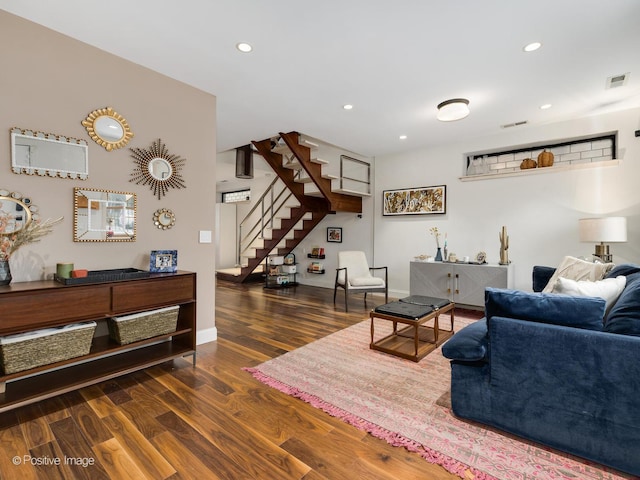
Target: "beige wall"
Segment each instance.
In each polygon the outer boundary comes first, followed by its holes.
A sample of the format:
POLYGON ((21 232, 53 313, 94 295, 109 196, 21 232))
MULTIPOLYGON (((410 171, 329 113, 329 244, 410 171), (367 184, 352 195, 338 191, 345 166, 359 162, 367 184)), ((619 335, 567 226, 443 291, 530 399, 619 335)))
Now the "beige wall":
POLYGON ((198 243, 198 231, 213 230, 215 209, 216 97, 0 10, 0 58, 2 62, 0 80, 0 132, 0 187, 29 196, 40 209, 43 218, 64 216, 64 221, 55 227, 55 231, 40 242, 23 247, 11 259, 12 273, 16 282, 45 278, 53 273, 57 262, 66 261, 74 262, 76 268, 99 269, 131 267, 149 269, 149 251, 157 249, 177 249, 179 269, 194 271, 198 273, 198 342, 215 339, 214 294, 214 245, 198 243), (13 126, 89 140, 89 179, 84 181, 13 174, 10 168, 11 159, 9 131, 13 126), (138 213, 137 241, 121 243, 75 243, 72 236, 73 218, 73 188, 78 186, 132 192, 137 194, 138 213), (148 148, 156 138, 161 138, 171 154, 180 155, 187 160, 182 172, 187 189, 171 189, 160 201, 148 187, 128 182, 134 166, 128 147, 148 148), (135 135, 127 147, 109 152, 91 141, 81 122, 92 110, 110 106, 125 117, 135 135), (177 218, 175 227, 167 231, 157 230, 152 223, 152 213, 161 206, 173 210, 177 218))

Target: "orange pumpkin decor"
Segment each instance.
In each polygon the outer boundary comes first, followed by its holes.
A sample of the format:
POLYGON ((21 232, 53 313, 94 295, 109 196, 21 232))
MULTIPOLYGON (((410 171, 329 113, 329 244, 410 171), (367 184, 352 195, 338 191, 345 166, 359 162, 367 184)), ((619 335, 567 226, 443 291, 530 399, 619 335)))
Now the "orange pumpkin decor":
POLYGON ((527 169, 536 168, 537 164, 538 163, 534 160, 530 158, 525 158, 520 165, 520 169, 527 169))
POLYGON ((553 165, 554 161, 554 157, 553 153, 545 150, 538 155, 538 166, 541 167, 549 167, 553 165))

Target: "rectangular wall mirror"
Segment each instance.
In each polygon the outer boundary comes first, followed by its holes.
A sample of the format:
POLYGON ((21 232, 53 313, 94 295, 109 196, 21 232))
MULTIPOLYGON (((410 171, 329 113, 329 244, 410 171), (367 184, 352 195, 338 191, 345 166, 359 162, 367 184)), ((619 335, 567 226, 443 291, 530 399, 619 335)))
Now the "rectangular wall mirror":
POLYGON ((81 188, 75 187, 74 192, 74 242, 93 242, 136 241, 136 195, 132 193, 95 189, 81 188))
POLYGON ((17 174, 26 173, 26 174, 76 179, 84 180, 88 178, 88 146, 86 141, 57 135, 14 128, 11 131, 11 147, 12 171, 17 174))

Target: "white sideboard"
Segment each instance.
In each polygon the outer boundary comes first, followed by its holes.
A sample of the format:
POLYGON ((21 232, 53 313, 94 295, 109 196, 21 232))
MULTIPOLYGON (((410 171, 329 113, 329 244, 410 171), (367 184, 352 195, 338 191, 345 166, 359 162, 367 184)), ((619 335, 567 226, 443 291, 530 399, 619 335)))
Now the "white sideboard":
POLYGON ((486 287, 505 288, 513 288, 513 265, 452 263, 442 262, 410 262, 410 295, 422 295, 450 299, 457 304, 476 307, 484 307, 484 292, 486 287))

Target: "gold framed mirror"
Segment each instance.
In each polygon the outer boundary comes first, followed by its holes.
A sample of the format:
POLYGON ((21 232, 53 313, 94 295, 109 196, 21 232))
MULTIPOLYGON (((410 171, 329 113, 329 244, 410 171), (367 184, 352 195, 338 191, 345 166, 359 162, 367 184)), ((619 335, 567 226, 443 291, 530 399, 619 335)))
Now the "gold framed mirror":
POLYGON ((136 240, 136 197, 135 193, 96 189, 74 187, 74 242, 131 242, 136 240))
POLYGON ((19 192, 10 192, 4 189, 0 189, 0 235, 12 235, 24 229, 33 221, 39 219, 37 206, 33 205, 29 197, 23 197, 19 192))
POLYGON ((165 208, 161 208, 154 212, 153 218, 154 224, 158 229, 166 230, 172 228, 175 224, 175 214, 169 209, 165 208))
POLYGON ((184 180, 181 174, 181 170, 186 160, 177 155, 169 154, 167 147, 160 139, 155 140, 149 149, 134 148, 130 148, 131 156, 137 164, 131 176, 130 182, 149 186, 159 200, 167 192, 169 188, 186 188, 184 180))
POLYGON ((107 107, 100 109, 94 110, 81 122, 93 140, 108 151, 124 147, 130 140, 134 136, 125 118, 121 115, 114 111, 112 107, 107 107))
POLYGON ((15 127, 11 131, 11 151, 12 171, 17 174, 26 173, 24 174, 86 180, 88 177, 88 146, 86 141, 64 136, 15 127))

